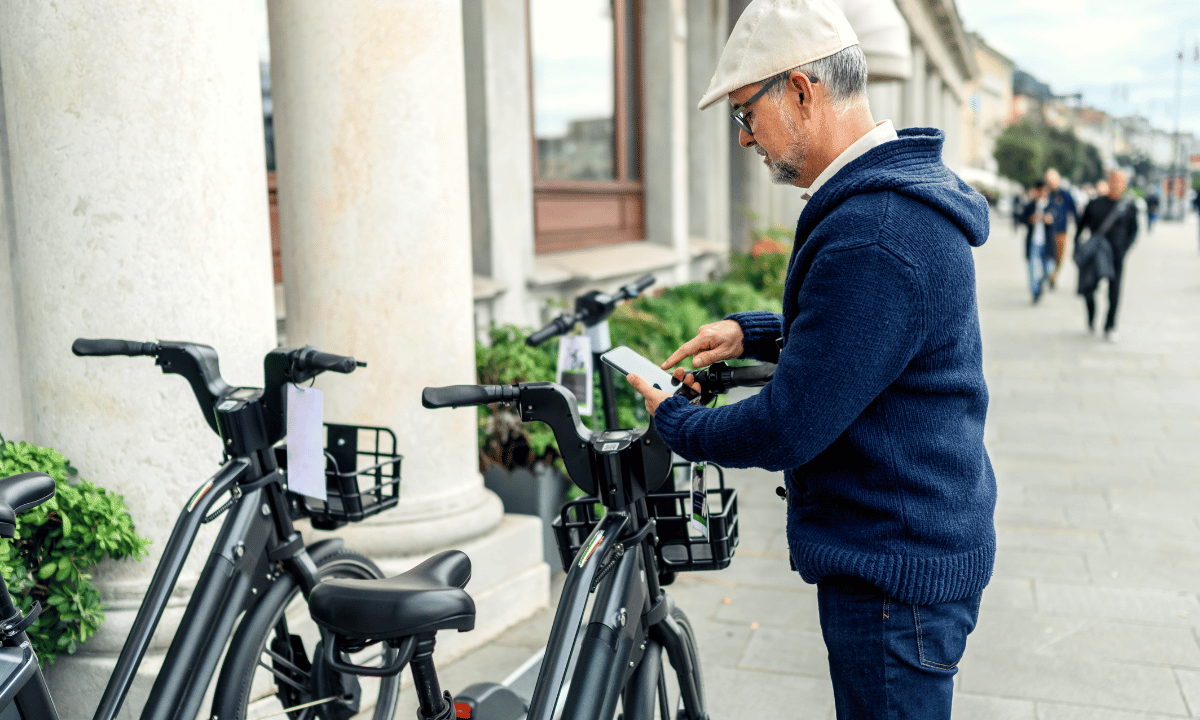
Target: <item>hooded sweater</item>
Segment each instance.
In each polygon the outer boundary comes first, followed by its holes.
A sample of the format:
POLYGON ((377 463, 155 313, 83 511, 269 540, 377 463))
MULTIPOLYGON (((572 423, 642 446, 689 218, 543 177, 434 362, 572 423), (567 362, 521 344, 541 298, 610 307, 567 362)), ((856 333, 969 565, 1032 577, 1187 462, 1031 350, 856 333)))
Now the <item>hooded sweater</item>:
POLYGON ((751 312, 732 315, 744 332, 744 357, 779 363, 773 380, 751 398, 720 408, 695 407, 677 395, 664 400, 655 412, 658 432, 686 460, 786 471, 788 498, 787 534, 792 565, 809 584, 836 574, 867 579, 896 599, 919 605, 959 600, 980 592, 991 576, 995 552, 995 479, 983 442, 988 395, 984 378, 972 248, 983 244, 989 232, 987 201, 942 164, 942 132, 920 128, 901 131, 897 140, 875 147, 846 165, 812 197, 799 218, 785 285, 782 314, 751 312))

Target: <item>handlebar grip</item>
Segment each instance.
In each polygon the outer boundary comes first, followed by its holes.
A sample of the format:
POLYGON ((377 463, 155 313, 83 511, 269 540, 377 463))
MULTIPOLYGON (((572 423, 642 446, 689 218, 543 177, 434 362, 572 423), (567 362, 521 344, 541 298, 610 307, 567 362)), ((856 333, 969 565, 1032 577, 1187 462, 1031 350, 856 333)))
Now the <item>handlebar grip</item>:
POLYGON ((575 323, 574 317, 566 315, 560 315, 560 316, 526 338, 526 344, 532 347, 535 347, 558 335, 568 332, 575 323))
POLYGON ((776 365, 771 363, 760 363, 752 365, 731 368, 729 372, 731 387, 760 387, 765 385, 772 379, 776 369, 776 365))
POLYGON ((648 274, 640 278, 621 289, 630 294, 631 297, 635 297, 642 291, 654 284, 656 277, 652 274, 648 274))
POLYGON ((425 387, 422 393, 422 405, 426 408, 460 407, 481 405, 504 402, 512 402, 518 399, 521 389, 517 386, 485 385, 455 385, 439 387, 425 387))
POLYGON ((308 356, 303 358, 302 362, 307 368, 345 373, 353 372, 360 364, 352 357, 343 356, 317 351, 308 356))
POLYGON ((138 356, 147 355, 152 356, 157 354, 159 347, 156 343, 145 343, 133 341, 110 339, 95 339, 77 338, 72 345, 72 352, 77 356, 138 356))

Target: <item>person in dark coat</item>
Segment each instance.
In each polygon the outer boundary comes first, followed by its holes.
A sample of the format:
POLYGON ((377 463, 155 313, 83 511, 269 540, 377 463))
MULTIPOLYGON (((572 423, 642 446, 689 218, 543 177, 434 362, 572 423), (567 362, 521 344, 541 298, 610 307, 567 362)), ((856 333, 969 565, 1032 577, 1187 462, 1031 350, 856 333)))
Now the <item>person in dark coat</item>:
MULTIPOLYGON (((1103 330, 1105 341, 1117 342, 1116 320, 1119 302, 1124 260, 1138 233, 1137 208, 1133 203, 1123 198, 1127 180, 1123 171, 1111 170, 1108 174, 1107 195, 1099 196, 1088 203, 1080 220, 1074 240, 1076 249, 1080 247, 1080 239, 1085 228, 1095 235, 1114 210, 1116 214, 1109 227, 1103 234, 1111 247, 1112 263, 1112 273, 1107 282, 1108 296, 1108 309, 1103 330)), ((1081 282, 1079 292, 1084 298, 1086 308, 1088 332, 1094 332, 1096 307, 1094 295, 1098 282, 1088 287, 1081 282)))

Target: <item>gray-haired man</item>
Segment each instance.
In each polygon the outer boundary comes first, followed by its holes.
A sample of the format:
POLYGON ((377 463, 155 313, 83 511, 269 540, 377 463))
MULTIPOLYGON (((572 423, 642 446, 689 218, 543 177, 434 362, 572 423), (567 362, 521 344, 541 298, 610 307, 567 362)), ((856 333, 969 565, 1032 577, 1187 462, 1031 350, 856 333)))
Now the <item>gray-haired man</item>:
POLYGON ((941 163, 943 134, 934 129, 895 130, 891 122, 874 122, 865 94, 867 68, 853 30, 833 0, 754 0, 744 12, 727 43, 701 108, 727 98, 740 129, 739 143, 761 154, 775 181, 800 187, 810 199, 799 219, 781 313, 743 312, 704 327, 666 361, 665 369, 691 355, 694 367, 737 356, 779 362, 774 379, 753 398, 716 409, 695 407, 629 376, 655 416, 661 437, 684 458, 786 471, 789 547, 792 564, 805 580, 815 584, 839 720, 950 718, 953 676, 977 617, 981 592, 990 577, 995 553, 995 480, 982 441, 987 404, 971 248, 988 237, 987 203, 941 163))

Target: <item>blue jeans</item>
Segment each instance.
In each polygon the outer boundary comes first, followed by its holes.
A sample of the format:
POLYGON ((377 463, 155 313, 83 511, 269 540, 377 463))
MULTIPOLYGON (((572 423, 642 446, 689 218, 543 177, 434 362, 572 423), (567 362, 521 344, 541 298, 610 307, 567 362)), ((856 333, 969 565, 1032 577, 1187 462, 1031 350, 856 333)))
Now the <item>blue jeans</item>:
POLYGON ((822 630, 828 653, 838 720, 950 720, 953 678, 965 649, 967 635, 975 628, 981 595, 945 603, 915 606, 890 597, 868 581, 848 576, 830 576, 818 583, 818 601, 822 630))
MULTIPOLYGON (((1040 295, 1044 281, 1054 274, 1055 267, 1054 252, 1048 249, 1047 244, 1031 246, 1028 262, 1030 287, 1035 298, 1040 295)), ((1054 242, 1053 237, 1049 242, 1054 242)))

